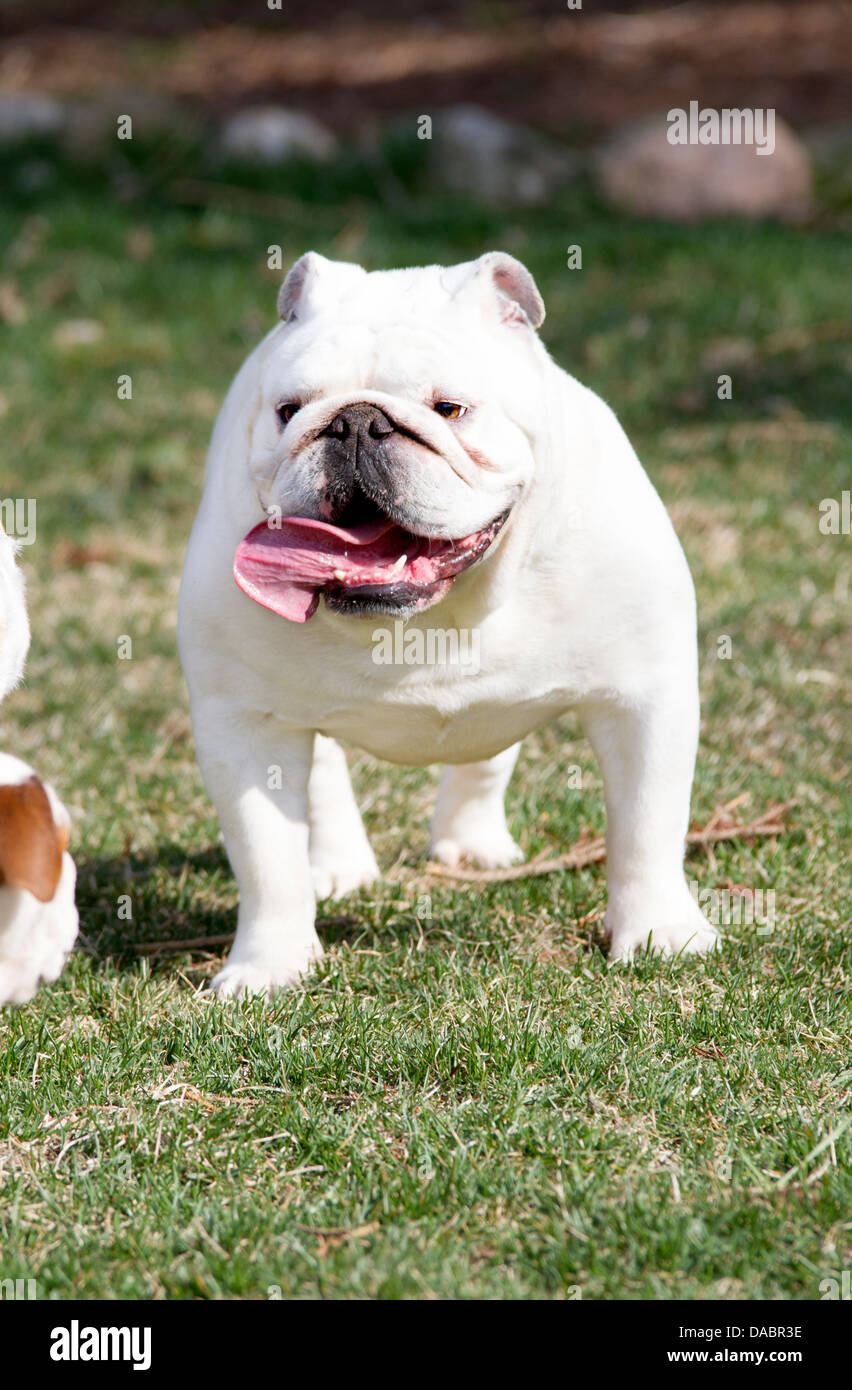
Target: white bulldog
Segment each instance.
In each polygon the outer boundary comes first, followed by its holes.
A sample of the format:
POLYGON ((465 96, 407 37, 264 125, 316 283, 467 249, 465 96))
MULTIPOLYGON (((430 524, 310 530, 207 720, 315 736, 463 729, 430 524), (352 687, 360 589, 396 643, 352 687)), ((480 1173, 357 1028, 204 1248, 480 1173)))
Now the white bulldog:
POLYGON ((694 593, 686 561, 664 508, 610 408, 554 364, 536 334, 545 312, 532 276, 516 259, 494 251, 469 264, 371 273, 309 252, 291 268, 278 298, 281 320, 239 370, 214 429, 201 504, 190 539, 180 594, 179 639, 202 775, 217 811, 241 895, 234 947, 212 986, 226 996, 289 986, 322 955, 315 929, 315 895, 340 894, 373 881, 379 873, 355 803, 338 738, 398 764, 446 763, 432 826, 432 854, 443 862, 505 865, 522 856, 505 823, 504 796, 522 737, 572 708, 578 712, 602 770, 606 798, 609 896, 606 923, 613 957, 627 960, 644 945, 664 954, 707 950, 717 939, 687 888, 682 866, 699 719, 694 593), (418 629, 424 652, 429 629, 478 635, 476 666, 375 660, 378 636, 401 620, 407 643, 418 629))

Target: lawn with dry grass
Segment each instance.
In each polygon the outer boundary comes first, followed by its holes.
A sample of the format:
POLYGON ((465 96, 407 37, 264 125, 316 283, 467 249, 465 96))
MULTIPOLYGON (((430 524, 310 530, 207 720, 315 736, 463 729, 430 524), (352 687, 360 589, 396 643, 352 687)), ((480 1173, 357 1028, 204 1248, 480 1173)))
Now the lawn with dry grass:
MULTIPOLYGON (((136 167, 119 200, 107 169, 79 175, 37 150, 44 176, 4 170, 0 344, 5 455, 0 495, 38 499, 38 540, 24 554, 34 638, 26 683, 1 709, 0 741, 55 781, 73 813, 82 927, 80 946, 57 985, 0 1019, 0 1278, 36 1278, 40 1296, 196 1297, 809 1298, 852 1262, 850 1003, 850 536, 821 534, 819 503, 850 487, 852 318, 843 218, 808 229, 644 226, 605 215, 582 185, 547 212, 515 216, 422 199, 400 166, 390 207, 372 170, 349 166, 246 185, 240 206, 187 205, 157 165, 136 167), (459 260, 501 245, 531 264, 549 309, 544 335, 556 357, 616 406, 674 517, 692 566, 699 598, 704 726, 692 809, 698 824, 734 797, 743 820, 795 798, 784 835, 691 850, 688 866, 699 887, 773 891, 774 929, 734 922, 716 958, 610 968, 600 935, 606 873, 600 865, 501 884, 453 885, 427 875, 427 820, 438 770, 391 769, 353 752, 355 781, 385 877, 377 891, 320 907, 328 960, 304 988, 269 1005, 222 1003, 198 993, 220 963, 221 948, 146 951, 154 943, 223 936, 232 930, 236 893, 196 765, 174 638, 181 557, 200 489, 207 434, 230 376, 273 317, 278 275, 267 269, 267 246, 283 242, 285 264, 308 247, 375 266, 459 260), (582 243, 584 270, 565 270, 567 244, 582 243), (733 399, 717 399, 717 375, 732 374, 733 399), (117 377, 132 375, 132 400, 118 400, 117 377)), ((527 740, 509 794, 510 825, 529 855, 555 854, 604 826, 599 772, 571 719, 527 740)))

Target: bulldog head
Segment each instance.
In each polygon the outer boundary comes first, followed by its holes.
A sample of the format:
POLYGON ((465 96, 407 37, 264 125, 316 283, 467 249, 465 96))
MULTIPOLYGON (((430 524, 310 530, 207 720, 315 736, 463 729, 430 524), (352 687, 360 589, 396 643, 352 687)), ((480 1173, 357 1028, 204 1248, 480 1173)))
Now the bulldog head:
POLYGON ((239 546, 235 562, 236 581, 254 599, 293 621, 307 621, 323 595, 332 610, 355 614, 382 612, 404 617, 444 598, 456 575, 487 554, 534 470, 532 440, 541 406, 538 380, 543 352, 534 332, 544 318, 543 304, 530 273, 509 255, 493 252, 464 265, 372 273, 309 253, 292 266, 277 301, 283 324, 266 343, 248 464, 265 519, 239 546))

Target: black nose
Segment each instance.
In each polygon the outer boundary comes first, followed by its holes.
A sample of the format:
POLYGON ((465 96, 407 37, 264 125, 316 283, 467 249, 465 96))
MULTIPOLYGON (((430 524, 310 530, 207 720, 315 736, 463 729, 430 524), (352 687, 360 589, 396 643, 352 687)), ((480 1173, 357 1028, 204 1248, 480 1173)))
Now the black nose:
POLYGON ((356 403, 339 412, 325 429, 324 433, 339 441, 346 441, 351 434, 365 436, 375 439, 381 439, 395 432, 394 422, 378 407, 365 403, 356 403))
POLYGON ((356 402, 339 411, 322 431, 321 469, 322 489, 320 508, 322 516, 336 524, 356 525, 381 515, 380 500, 387 491, 386 472, 391 465, 397 428, 392 418, 377 406, 364 402, 356 402))

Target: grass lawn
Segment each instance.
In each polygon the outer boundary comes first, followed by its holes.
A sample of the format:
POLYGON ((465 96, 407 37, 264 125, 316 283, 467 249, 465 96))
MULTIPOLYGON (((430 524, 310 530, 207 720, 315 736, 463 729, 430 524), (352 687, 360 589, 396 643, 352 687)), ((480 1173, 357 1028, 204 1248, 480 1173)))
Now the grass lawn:
MULTIPOLYGON (((38 542, 23 552, 34 637, 26 684, 0 710, 0 746, 33 761, 70 805, 79 870, 80 946, 57 985, 0 1018, 0 1278, 36 1278, 40 1297, 348 1297, 810 1299, 852 1262, 852 1061, 850 1057, 850 535, 821 535, 818 504, 850 487, 852 330, 848 221, 841 210, 810 229, 720 224, 691 230, 615 219, 580 185, 547 211, 501 214, 420 197, 405 166, 386 178, 361 166, 244 181, 232 205, 193 205, 156 160, 80 175, 36 150, 23 165, 0 171, 2 496, 38 499, 38 542), (699 597, 704 722, 692 813, 702 824, 718 803, 743 794, 742 815, 797 797, 785 837, 691 853, 690 870, 702 888, 739 884, 775 892, 775 931, 736 924, 714 959, 608 967, 599 930, 606 874, 599 868, 472 890, 426 879, 427 818, 438 770, 391 769, 353 752, 356 783, 385 879, 377 891, 320 907, 328 962, 302 989, 272 1004, 219 1002, 197 992, 219 966, 213 950, 146 958, 137 944, 231 931, 237 895, 197 769, 174 636, 181 557, 200 490, 206 442, 218 404, 240 360, 274 319, 279 272, 267 269, 269 245, 282 244, 285 266, 307 247, 373 267, 459 260, 502 246, 530 264, 549 308, 543 336, 558 360, 615 405, 674 517, 691 563, 699 597), (583 269, 565 268, 569 245, 582 245, 583 269), (718 374, 732 375, 732 400, 717 399, 718 374), (133 399, 118 400, 117 377, 130 373, 133 399), (132 660, 117 659, 121 636, 132 638, 132 660)), ((528 853, 560 850, 603 822, 600 776, 570 719, 527 741, 509 794, 510 825, 528 853)), ((191 151, 174 176, 193 177, 191 151)))

